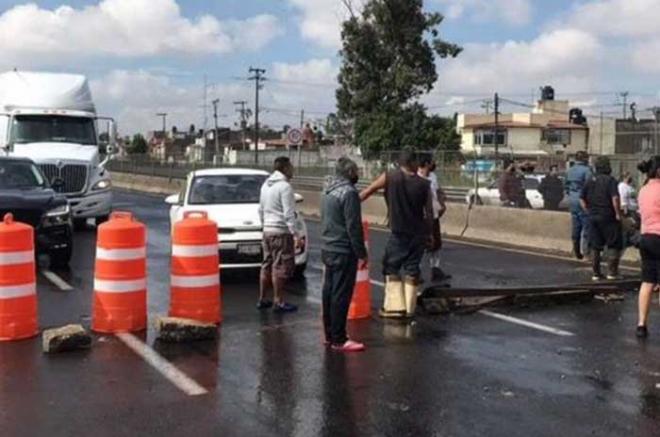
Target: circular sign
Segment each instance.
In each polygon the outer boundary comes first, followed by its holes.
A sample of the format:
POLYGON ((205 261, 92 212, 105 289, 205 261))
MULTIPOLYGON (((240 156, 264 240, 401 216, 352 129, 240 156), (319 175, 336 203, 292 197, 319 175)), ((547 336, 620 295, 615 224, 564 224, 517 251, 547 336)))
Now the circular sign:
POLYGON ((293 128, 295 129, 290 129, 287 134, 287 138, 290 144, 297 145, 301 144, 303 139, 303 134, 301 130, 297 129, 293 128))

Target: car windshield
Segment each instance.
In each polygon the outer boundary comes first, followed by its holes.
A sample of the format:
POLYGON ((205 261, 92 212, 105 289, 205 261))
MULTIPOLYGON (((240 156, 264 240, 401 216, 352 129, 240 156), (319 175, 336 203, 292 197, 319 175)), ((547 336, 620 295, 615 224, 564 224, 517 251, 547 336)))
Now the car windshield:
POLYGON ((84 117, 56 116, 52 115, 20 115, 13 118, 11 133, 11 140, 13 143, 60 142, 93 145, 97 144, 94 121, 93 119, 84 117))
POLYGON ((259 203, 260 189, 267 177, 266 175, 220 175, 216 176, 203 176, 195 177, 192 183, 188 203, 193 205, 214 204, 234 204, 259 203))
POLYGON ((0 160, 0 189, 26 189, 43 187, 46 185, 44 177, 38 168, 32 163, 21 161, 6 161, 0 160))

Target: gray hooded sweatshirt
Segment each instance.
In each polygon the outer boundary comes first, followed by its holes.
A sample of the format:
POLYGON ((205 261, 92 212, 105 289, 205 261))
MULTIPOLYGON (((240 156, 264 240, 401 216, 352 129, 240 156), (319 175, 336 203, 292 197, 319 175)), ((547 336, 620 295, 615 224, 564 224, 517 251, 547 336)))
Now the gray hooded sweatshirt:
POLYGON ((367 258, 367 252, 364 241, 359 194, 353 184, 345 178, 335 177, 328 182, 322 201, 322 222, 321 226, 323 243, 322 250, 335 253, 352 254, 359 259, 367 258))
POLYGON ((285 175, 278 171, 274 171, 261 187, 259 213, 260 218, 263 225, 263 232, 269 234, 289 234, 296 235, 296 217, 294 192, 292 187, 285 175))

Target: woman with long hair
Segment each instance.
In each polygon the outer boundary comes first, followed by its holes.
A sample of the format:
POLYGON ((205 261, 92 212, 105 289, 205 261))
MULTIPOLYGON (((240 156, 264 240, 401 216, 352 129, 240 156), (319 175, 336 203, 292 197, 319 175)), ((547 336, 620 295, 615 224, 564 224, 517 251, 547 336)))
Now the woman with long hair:
POLYGON ((641 234, 640 252, 642 260, 642 282, 639 293, 639 320, 636 332, 637 337, 644 338, 648 336, 647 323, 651 299, 653 291, 660 283, 660 155, 656 155, 651 159, 640 164, 638 169, 647 174, 647 181, 639 192, 638 201, 641 218, 641 234))

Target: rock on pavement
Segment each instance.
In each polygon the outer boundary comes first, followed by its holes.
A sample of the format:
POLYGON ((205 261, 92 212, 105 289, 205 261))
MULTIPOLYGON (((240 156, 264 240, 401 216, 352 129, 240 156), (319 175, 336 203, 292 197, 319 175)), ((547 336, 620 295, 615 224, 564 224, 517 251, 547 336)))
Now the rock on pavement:
POLYGON ((43 351, 46 353, 56 353, 91 348, 92 342, 92 338, 82 326, 78 324, 73 324, 62 327, 50 329, 43 332, 42 339, 43 351))
POLYGON ((218 330, 217 324, 202 322, 190 319, 171 317, 158 317, 155 322, 156 330, 158 334, 158 339, 165 342, 183 342, 203 340, 209 340, 217 338, 218 330))

